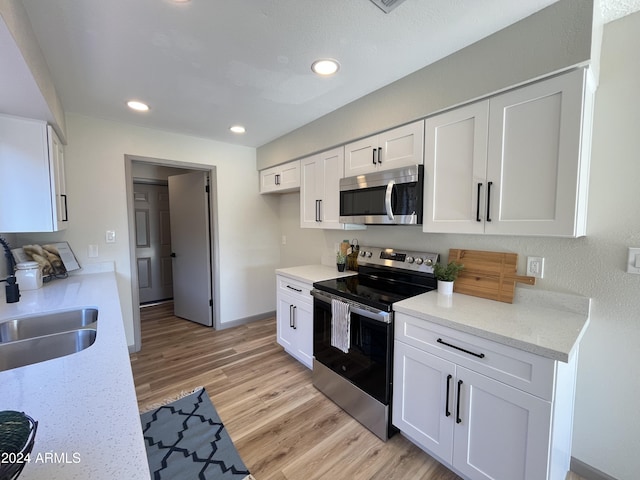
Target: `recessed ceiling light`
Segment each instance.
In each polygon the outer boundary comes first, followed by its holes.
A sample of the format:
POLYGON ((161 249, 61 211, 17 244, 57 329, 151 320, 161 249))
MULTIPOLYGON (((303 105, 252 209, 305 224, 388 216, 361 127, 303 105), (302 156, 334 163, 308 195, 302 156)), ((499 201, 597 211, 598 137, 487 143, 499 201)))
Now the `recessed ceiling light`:
POLYGON ((321 59, 314 61, 311 67, 313 72, 319 75, 326 76, 335 74, 339 69, 339 64, 336 60, 332 59, 321 59))
POLYGON ((240 125, 235 125, 230 127, 230 131, 231 131, 238 134, 245 133, 246 131, 245 127, 244 127, 240 125))
POLYGON ((149 110, 150 108, 148 105, 139 101, 132 100, 127 102, 127 106, 132 109, 138 111, 145 112, 149 110))

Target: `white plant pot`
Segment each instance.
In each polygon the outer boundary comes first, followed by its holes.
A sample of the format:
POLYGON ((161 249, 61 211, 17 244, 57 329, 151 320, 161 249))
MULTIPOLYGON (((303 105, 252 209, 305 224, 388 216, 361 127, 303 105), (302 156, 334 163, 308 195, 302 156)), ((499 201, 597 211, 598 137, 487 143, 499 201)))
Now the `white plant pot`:
POLYGON ((437 288, 438 294, 445 295, 452 295, 454 282, 452 281, 446 281, 438 280, 437 283, 437 288))

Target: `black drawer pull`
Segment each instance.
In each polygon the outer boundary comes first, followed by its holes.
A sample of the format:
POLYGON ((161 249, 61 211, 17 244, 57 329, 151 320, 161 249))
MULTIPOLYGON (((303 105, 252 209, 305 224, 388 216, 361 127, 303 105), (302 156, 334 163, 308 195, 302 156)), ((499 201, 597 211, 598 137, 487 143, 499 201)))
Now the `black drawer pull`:
POLYGON ((490 216, 491 210, 490 204, 491 198, 491 189, 493 182, 488 182, 487 189, 487 206, 486 219, 487 223, 492 221, 490 216))
POLYGON ((438 338, 436 343, 439 343, 449 347, 477 357, 479 358, 483 358, 486 356, 482 353, 476 353, 448 343, 444 341, 440 338, 438 338))
POLYGON ((299 293, 303 292, 302 291, 302 289, 300 289, 293 287, 289 285, 285 286, 289 289, 293 290, 299 293))
POLYGON ((458 424, 462 422, 462 419, 460 417, 460 411, 461 391, 461 386, 463 383, 462 379, 458 381, 457 402, 456 423, 459 423, 458 424))
POLYGON ((452 378, 452 377, 451 373, 447 376, 446 397, 445 412, 445 416, 448 417, 452 414, 449 410, 449 406, 450 386, 450 382, 452 378))
POLYGON ((476 220, 477 222, 481 222, 482 220, 480 217, 480 201, 481 195, 482 183, 478 183, 477 188, 477 201, 476 220))

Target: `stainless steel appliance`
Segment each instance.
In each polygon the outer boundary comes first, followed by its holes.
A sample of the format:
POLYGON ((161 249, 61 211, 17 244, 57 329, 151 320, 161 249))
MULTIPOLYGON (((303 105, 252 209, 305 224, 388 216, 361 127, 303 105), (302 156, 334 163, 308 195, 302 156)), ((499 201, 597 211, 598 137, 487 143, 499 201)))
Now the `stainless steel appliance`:
POLYGON ((432 265, 438 261, 438 254, 403 251, 373 247, 361 247, 358 260, 358 275, 313 283, 312 293, 314 300, 313 323, 314 327, 313 342, 314 361, 312 378, 314 386, 383 440, 387 440, 394 432, 391 421, 391 410, 393 359, 393 303, 435 289, 437 284, 432 265), (349 329, 338 333, 347 338, 336 338, 336 328, 346 321, 349 329), (334 318, 334 313, 342 317, 346 305, 347 314, 342 318, 334 318), (336 347, 336 340, 346 340, 347 348, 340 342, 336 347))
POLYGON ((339 219, 340 223, 361 224, 422 224, 423 194, 423 165, 413 165, 406 167, 340 179, 340 214, 339 219))

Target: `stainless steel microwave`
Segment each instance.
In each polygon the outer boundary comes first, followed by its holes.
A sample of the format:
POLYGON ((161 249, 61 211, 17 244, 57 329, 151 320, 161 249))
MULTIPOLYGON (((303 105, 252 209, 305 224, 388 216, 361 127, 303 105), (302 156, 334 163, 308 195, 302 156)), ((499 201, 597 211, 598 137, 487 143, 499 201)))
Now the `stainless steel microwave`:
POLYGON ((422 224, 423 200, 423 165, 413 165, 406 167, 340 179, 340 222, 354 224, 422 224))

